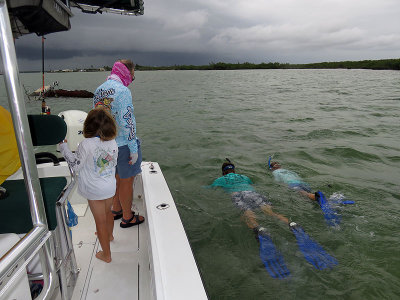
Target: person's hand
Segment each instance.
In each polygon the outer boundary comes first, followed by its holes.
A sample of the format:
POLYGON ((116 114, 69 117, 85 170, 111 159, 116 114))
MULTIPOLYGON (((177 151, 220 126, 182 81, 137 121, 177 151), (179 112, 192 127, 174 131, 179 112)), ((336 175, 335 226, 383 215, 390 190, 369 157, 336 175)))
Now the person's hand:
POLYGON ((67 139, 65 139, 58 144, 60 145, 64 143, 67 143, 67 139))
POLYGON ((130 155, 130 159, 129 164, 131 165, 135 164, 138 158, 138 153, 134 153, 130 155))

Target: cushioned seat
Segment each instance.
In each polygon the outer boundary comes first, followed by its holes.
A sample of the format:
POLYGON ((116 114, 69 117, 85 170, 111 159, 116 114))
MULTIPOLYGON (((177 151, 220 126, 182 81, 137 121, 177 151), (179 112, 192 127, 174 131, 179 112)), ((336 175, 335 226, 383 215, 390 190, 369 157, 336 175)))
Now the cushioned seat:
MULTIPOLYGON (((2 185, 7 191, 9 196, 4 199, 0 200, 0 233, 26 233, 33 228, 32 217, 31 218, 29 203, 24 180, 6 180, 2 185)), ((53 145, 58 143, 66 137, 67 127, 63 119, 55 115, 28 115, 28 119, 33 146, 53 145)), ((40 181, 46 214, 49 230, 54 230, 57 226, 56 213, 55 211, 56 203, 60 194, 66 185, 67 181, 65 177, 56 177, 52 178, 41 178, 40 181)))
MULTIPOLYGON (((0 233, 26 233, 33 228, 33 227, 28 198, 25 187, 24 180, 14 180, 10 181, 5 181, 2 185, 8 191, 9 196, 4 199, 0 200, 0 233)), ((53 230, 57 227, 56 210, 56 203, 60 194, 66 185, 67 181, 65 177, 56 177, 52 178, 41 178, 40 181, 49 230, 53 230)))
POLYGON ((28 120, 30 128, 31 138, 32 136, 32 142, 34 146, 55 145, 62 141, 65 137, 67 132, 67 125, 63 119, 56 115, 28 115, 28 120))

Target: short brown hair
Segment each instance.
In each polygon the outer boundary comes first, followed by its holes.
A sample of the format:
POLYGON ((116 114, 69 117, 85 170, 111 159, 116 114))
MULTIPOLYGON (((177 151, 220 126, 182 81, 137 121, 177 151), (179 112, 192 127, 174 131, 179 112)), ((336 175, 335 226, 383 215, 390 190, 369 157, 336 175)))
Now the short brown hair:
POLYGON ((131 60, 127 59, 122 59, 118 60, 118 61, 125 65, 128 69, 130 71, 134 70, 135 69, 135 65, 131 60))
POLYGON ((90 138, 98 136, 102 140, 107 141, 111 140, 115 138, 117 134, 117 127, 115 121, 113 117, 108 110, 101 106, 99 106, 96 108, 91 110, 88 114, 84 123, 83 130, 83 134, 85 138, 90 138))

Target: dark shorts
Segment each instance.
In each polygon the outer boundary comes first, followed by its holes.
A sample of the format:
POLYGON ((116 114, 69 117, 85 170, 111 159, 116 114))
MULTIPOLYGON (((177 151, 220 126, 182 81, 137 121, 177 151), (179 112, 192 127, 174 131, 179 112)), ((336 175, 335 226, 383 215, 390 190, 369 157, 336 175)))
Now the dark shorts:
POLYGON ((251 210, 256 209, 264 205, 271 205, 266 196, 265 196, 253 191, 242 191, 238 192, 235 192, 231 194, 231 198, 234 204, 239 208, 245 210, 251 210))
POLYGON ((134 176, 141 173, 141 167, 142 157, 140 143, 138 143, 138 158, 135 164, 131 165, 129 164, 130 158, 130 151, 128 146, 126 145, 122 146, 118 148, 118 157, 117 161, 116 174, 118 174, 120 178, 125 179, 134 176))

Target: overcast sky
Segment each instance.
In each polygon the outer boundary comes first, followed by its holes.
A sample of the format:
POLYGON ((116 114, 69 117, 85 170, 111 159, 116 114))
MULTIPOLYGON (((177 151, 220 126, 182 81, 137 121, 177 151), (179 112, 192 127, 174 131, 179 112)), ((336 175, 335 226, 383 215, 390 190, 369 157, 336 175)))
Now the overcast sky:
MULTIPOLYGON (((73 9, 74 15, 71 19, 71 31, 47 35, 45 50, 45 69, 52 69, 112 65, 116 58, 130 58, 137 64, 155 66, 181 64, 208 64, 212 62, 250 62, 254 63, 269 62, 291 63, 396 58, 400 58, 400 0, 191 0, 144 0, 144 16, 125 16, 110 14, 89 15, 73 9)), ((33 34, 19 38, 16 43, 20 70, 41 70, 41 39, 33 34)))

